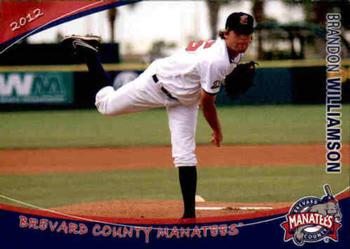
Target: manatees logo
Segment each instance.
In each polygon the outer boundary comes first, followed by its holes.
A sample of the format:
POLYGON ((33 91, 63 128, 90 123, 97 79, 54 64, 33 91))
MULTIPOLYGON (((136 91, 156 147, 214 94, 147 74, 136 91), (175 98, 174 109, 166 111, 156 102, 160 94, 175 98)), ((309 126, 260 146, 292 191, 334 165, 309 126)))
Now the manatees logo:
POLYGON ((338 230, 341 226, 342 215, 337 201, 332 194, 329 185, 324 185, 324 190, 326 195, 321 198, 313 197, 305 197, 297 201, 291 208, 289 212, 286 216, 286 221, 280 225, 285 230, 284 239, 285 242, 293 240, 294 244, 300 246, 304 245, 305 243, 309 243, 323 241, 327 243, 331 239, 336 242, 338 241, 338 230))

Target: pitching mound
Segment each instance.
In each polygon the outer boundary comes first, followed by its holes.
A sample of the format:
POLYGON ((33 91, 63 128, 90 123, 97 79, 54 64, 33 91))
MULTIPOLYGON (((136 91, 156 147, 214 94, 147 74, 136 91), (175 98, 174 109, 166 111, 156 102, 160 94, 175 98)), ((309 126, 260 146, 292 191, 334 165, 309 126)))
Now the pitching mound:
MULTIPOLYGON (((182 201, 178 200, 168 200, 164 201, 156 200, 114 200, 112 201, 96 202, 71 205, 53 208, 52 209, 68 214, 94 216, 120 218, 176 218, 181 217, 183 208, 182 205, 182 201)), ((197 213, 197 217, 214 217, 257 212, 260 211, 267 211, 279 208, 289 207, 291 203, 238 203, 216 202, 202 202, 196 204, 197 213)))

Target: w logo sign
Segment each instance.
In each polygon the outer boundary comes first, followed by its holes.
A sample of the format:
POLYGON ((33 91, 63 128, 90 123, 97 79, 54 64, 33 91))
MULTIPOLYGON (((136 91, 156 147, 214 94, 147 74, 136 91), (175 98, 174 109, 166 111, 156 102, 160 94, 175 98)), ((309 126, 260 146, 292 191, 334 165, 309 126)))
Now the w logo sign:
POLYGON ((69 103, 72 101, 73 89, 72 73, 10 73, 8 74, 0 74, 0 103, 69 103))

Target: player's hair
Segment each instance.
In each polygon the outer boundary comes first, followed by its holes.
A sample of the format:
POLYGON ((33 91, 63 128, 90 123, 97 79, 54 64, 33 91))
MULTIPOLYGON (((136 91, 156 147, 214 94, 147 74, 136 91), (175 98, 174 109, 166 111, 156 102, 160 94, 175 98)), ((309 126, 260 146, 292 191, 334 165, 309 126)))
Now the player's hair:
POLYGON ((220 30, 218 33, 218 35, 221 39, 225 39, 225 33, 227 35, 229 31, 230 30, 225 29, 224 30, 220 30))

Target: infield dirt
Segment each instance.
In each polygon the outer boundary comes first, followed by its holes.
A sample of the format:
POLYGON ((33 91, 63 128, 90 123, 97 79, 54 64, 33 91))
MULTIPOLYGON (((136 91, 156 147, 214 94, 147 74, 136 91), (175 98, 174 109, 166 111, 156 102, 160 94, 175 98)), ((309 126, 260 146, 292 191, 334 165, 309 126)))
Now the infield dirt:
MULTIPOLYGON (((172 167, 171 151, 171 147, 132 147, 128 148, 75 148, 53 149, 28 149, 0 150, 1 165, 0 174, 33 174, 63 172, 85 172, 104 171, 120 169, 140 169, 172 167)), ((245 145, 223 146, 219 148, 212 146, 198 146, 197 150, 199 166, 221 167, 244 166, 279 166, 302 165, 323 165, 325 161, 325 150, 324 145, 315 144, 313 145, 245 145)), ((350 164, 350 159, 347 155, 350 150, 350 145, 343 145, 343 164, 350 164)))

